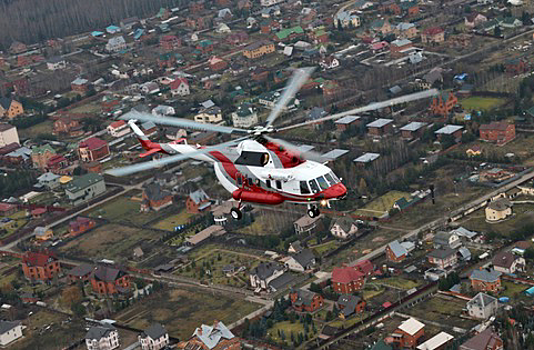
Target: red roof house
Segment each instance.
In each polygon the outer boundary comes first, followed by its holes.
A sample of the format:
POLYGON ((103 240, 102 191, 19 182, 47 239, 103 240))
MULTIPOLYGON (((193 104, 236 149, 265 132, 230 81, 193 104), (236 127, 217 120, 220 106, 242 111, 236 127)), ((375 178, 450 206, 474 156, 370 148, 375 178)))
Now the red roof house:
POLYGON ((69 222, 69 233, 70 237, 74 237, 87 231, 96 226, 96 222, 93 220, 88 218, 82 217, 77 217, 76 219, 69 222))
POLYGON ((480 139, 491 142, 494 142, 501 145, 506 143, 514 139, 516 135, 515 130, 515 125, 510 123, 502 122, 493 122, 488 124, 482 124, 479 129, 480 135, 480 139))
POLYGON ((332 273, 332 285, 335 292, 345 294, 349 294, 362 289, 364 285, 365 279, 365 275, 360 271, 353 267, 347 266, 341 267, 335 267, 332 273))
POLYGON ((358 263, 353 267, 362 273, 366 276, 370 276, 373 274, 374 268, 374 267, 371 261, 367 260, 364 260, 358 263))
POLYGON ((80 159, 85 162, 98 161, 103 159, 109 156, 110 152, 109 147, 106 141, 100 139, 95 137, 92 137, 79 143, 79 147, 78 150, 80 159))
POLYGON ((47 251, 39 252, 35 252, 27 251, 22 258, 22 268, 24 276, 29 280, 34 281, 41 281, 45 282, 50 280, 60 273, 61 269, 57 256, 55 253, 47 251))

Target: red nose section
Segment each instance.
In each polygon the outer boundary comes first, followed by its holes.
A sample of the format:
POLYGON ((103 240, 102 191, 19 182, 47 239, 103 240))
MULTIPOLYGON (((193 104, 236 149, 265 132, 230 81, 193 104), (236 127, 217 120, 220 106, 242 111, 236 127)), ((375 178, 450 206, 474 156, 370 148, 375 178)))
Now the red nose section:
POLYGON ((326 190, 324 191, 325 199, 338 199, 344 197, 347 193, 347 188, 341 183, 337 183, 326 190))

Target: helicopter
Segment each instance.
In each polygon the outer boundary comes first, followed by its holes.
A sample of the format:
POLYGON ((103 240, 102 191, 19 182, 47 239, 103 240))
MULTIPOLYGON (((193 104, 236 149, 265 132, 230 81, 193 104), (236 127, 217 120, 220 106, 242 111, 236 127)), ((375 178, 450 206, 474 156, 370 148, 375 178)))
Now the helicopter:
POLYGON ((314 218, 320 215, 319 206, 330 206, 330 201, 340 200, 346 197, 347 189, 339 177, 327 166, 319 154, 310 151, 302 152, 296 145, 268 135, 340 118, 348 115, 376 110, 437 95, 438 91, 434 89, 414 93, 384 101, 375 103, 316 119, 278 128, 274 128, 274 123, 312 74, 314 68, 297 68, 294 72, 282 94, 268 116, 264 124, 248 129, 201 123, 181 118, 154 115, 134 111, 124 114, 120 119, 126 120, 146 152, 139 154, 144 158, 161 152, 169 156, 129 166, 107 170, 106 173, 113 176, 125 176, 142 171, 154 169, 188 159, 192 159, 212 163, 217 180, 229 192, 237 203, 230 211, 231 217, 239 221, 242 217, 242 202, 269 205, 278 205, 285 202, 307 205, 307 216, 314 218), (186 139, 180 139, 167 143, 152 142, 137 125, 138 121, 144 122, 151 121, 156 124, 242 136, 232 140, 212 146, 189 145, 186 139))

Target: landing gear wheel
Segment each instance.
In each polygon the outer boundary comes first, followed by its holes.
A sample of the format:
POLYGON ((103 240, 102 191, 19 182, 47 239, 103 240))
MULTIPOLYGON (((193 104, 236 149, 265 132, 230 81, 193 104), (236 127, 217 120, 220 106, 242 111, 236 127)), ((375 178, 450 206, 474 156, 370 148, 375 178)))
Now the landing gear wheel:
POLYGON ((236 208, 232 208, 230 213, 233 219, 237 220, 241 220, 243 215, 240 209, 236 208))
POLYGON ((316 217, 320 215, 320 211, 318 207, 314 207, 313 209, 315 214, 315 218, 316 217))
POLYGON ((318 208, 314 206, 314 207, 309 208, 307 211, 308 215, 310 218, 314 218, 320 215, 320 212, 318 208))

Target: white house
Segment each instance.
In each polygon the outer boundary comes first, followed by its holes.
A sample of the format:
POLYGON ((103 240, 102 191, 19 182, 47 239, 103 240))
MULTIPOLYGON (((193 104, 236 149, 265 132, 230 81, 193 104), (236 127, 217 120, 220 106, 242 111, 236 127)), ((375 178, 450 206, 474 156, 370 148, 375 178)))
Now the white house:
POLYGON ((341 11, 336 15, 335 20, 335 26, 339 27, 340 24, 342 28, 346 28, 351 27, 356 28, 360 26, 361 22, 360 17, 355 14, 350 13, 345 11, 341 11))
POLYGON ((469 315, 474 318, 487 320, 487 319, 494 315, 498 308, 498 303, 497 299, 487 294, 480 292, 472 299, 466 305, 469 315))
POLYGON ((526 265, 525 259, 522 257, 514 254, 510 251, 505 251, 507 252, 502 252, 495 255, 492 261, 495 270, 503 273, 510 274, 514 274, 519 271, 523 271, 526 265))
POLYGON ((138 336, 139 343, 142 350, 159 350, 165 348, 169 343, 169 337, 168 333, 162 325, 158 323, 153 324, 147 329, 138 336))
POLYGON ((20 321, 0 321, 0 346, 4 347, 15 341, 23 336, 22 331, 22 325, 20 321))
POLYGON ((256 289, 260 289, 267 290, 270 282, 283 274, 284 270, 283 266, 273 262, 263 262, 255 268, 250 272, 250 281, 252 288, 256 289))
POLYGON ((330 229, 331 234, 335 237, 341 239, 345 239, 349 238, 354 235, 358 231, 358 227, 356 223, 352 220, 345 218, 339 218, 332 222, 330 229))
POLYGON ((231 116, 234 127, 241 128, 249 128, 257 124, 259 120, 258 121, 258 116, 256 111, 249 105, 240 105, 236 111, 232 112, 231 116))
POLYGON ((215 106, 214 106, 207 108, 200 111, 194 118, 195 121, 201 123, 218 123, 222 122, 222 111, 219 107, 215 106))
POLYGON ((112 123, 106 128, 108 132, 111 136, 116 138, 121 137, 126 135, 130 132, 130 128, 129 128, 127 123, 123 120, 119 120, 112 123))
POLYGON ((160 91, 159 86, 156 82, 147 82, 142 84, 141 83, 140 88, 141 92, 146 95, 158 93, 160 91))
POLYGON ((436 249, 427 254, 428 261, 433 264, 438 268, 444 270, 455 265, 458 260, 457 254, 455 250, 448 248, 443 249, 436 249))
POLYGON ((190 91, 189 84, 186 78, 178 78, 176 79, 170 83, 171 94, 173 97, 176 96, 186 96, 190 94, 190 91))
POLYGON ((304 249, 296 254, 291 256, 284 264, 288 269, 293 271, 302 272, 311 269, 315 266, 316 259, 313 253, 310 249, 304 249))
POLYGON ((113 38, 109 39, 106 45, 106 50, 109 52, 118 52, 122 50, 126 49, 126 43, 125 39, 121 36, 118 36, 113 38))
POLYGON ((85 337, 87 349, 90 350, 102 350, 100 349, 112 350, 118 348, 120 344, 118 332, 116 328, 110 325, 104 325, 100 326, 95 326, 90 328, 85 337))
POLYGON ((163 105, 159 105, 152 109, 152 114, 158 116, 163 116, 174 115, 175 113, 175 109, 171 106, 163 105))
POLYGON ((462 241, 457 233, 453 231, 447 232, 441 231, 436 233, 433 239, 434 248, 439 249, 443 249, 447 248, 454 249, 458 248, 462 245, 462 241))
POLYGON ((269 7, 275 5, 284 1, 285 0, 261 0, 260 2, 262 7, 269 7))
POLYGON ((339 60, 332 55, 321 60, 319 64, 320 64, 321 68, 325 70, 329 69, 333 69, 338 67, 341 65, 340 64, 339 60))
POLYGON ((47 62, 47 69, 50 70, 57 70, 66 68, 66 60, 58 56, 50 58, 47 62))

